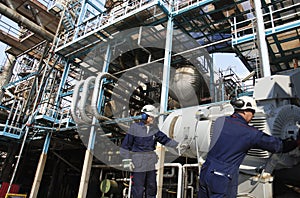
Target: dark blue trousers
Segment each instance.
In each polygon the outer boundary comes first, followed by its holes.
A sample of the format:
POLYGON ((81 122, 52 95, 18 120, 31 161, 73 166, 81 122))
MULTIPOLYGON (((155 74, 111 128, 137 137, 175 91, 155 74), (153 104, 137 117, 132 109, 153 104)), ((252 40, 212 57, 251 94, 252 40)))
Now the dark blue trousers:
POLYGON ((199 181, 200 183, 198 195, 198 198, 236 198, 237 194, 238 184, 238 172, 237 172, 235 167, 226 167, 226 165, 220 166, 220 163, 216 160, 210 158, 206 160, 206 161, 201 168, 199 181))
POLYGON ((156 198, 157 191, 156 174, 156 170, 150 170, 152 171, 140 172, 133 172, 132 175, 132 198, 143 198, 144 192, 145 194, 145 198, 156 198))

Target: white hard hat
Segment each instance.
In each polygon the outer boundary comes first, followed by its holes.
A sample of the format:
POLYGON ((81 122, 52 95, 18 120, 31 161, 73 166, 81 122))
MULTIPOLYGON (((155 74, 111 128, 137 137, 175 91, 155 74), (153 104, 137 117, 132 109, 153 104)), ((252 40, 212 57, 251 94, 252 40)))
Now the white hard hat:
POLYGON ((256 111, 257 109, 256 101, 251 97, 247 96, 242 96, 240 97, 236 99, 236 98, 232 100, 231 100, 230 104, 234 107, 235 110, 251 110, 256 111))
POLYGON ((141 112, 153 117, 158 117, 159 115, 157 108, 152 105, 146 105, 142 108, 141 112))

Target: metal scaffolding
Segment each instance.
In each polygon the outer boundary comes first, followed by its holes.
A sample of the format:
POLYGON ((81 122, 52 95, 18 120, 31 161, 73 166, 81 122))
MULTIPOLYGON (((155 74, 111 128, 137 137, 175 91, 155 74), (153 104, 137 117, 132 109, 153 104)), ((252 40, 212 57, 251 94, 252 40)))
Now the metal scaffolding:
MULTIPOLYGON (((261 16, 254 8, 251 0, 177 0, 173 1, 157 0, 104 1, 94 0, 45 1, 31 0, 6 0, 0 2, 0 27, 0 41, 8 45, 6 52, 12 59, 6 63, 12 73, 7 76, 8 82, 2 87, 1 104, 0 140, 6 153, 11 142, 17 142, 21 145, 17 164, 10 178, 10 185, 20 182, 20 161, 24 154, 23 147, 33 145, 35 151, 42 150, 35 175, 32 187, 30 197, 37 197, 50 147, 53 152, 65 149, 84 150, 78 131, 86 127, 86 136, 81 138, 90 138, 82 172, 78 196, 86 197, 91 169, 95 160, 92 155, 96 140, 95 136, 108 135, 119 144, 129 124, 127 118, 137 115, 144 104, 158 104, 162 115, 173 109, 220 101, 241 87, 239 82, 215 74, 211 54, 219 52, 235 53, 250 72, 254 71, 257 78, 264 76, 269 68, 272 75, 298 66, 300 49, 299 36, 300 21, 298 16, 300 5, 292 0, 261 0, 261 16), (186 94, 173 87, 176 78, 180 79, 180 75, 193 75, 197 83, 193 83, 197 100, 185 100, 186 94), (261 42, 266 42, 268 48, 262 53, 269 58, 269 66, 261 58, 260 51, 262 46, 261 42), (12 25, 3 20, 4 15, 18 25, 12 25), (125 119, 124 123, 119 125, 115 119, 125 119), (260 29, 262 36, 259 43, 257 36, 260 29), (263 22, 263 27, 256 26, 259 20, 263 22), (219 90, 227 91, 220 96, 219 90), (96 128, 89 128, 85 125, 90 125, 96 128), (103 131, 97 130, 100 125, 103 131)), ((83 165, 77 161, 73 168, 77 169, 83 165)), ((64 192, 66 196, 71 196, 71 191, 64 192)), ((165 116, 160 116, 161 125, 165 116)), ((161 160, 164 154, 161 149, 161 160)), ((51 187, 56 185, 51 181, 51 187)))

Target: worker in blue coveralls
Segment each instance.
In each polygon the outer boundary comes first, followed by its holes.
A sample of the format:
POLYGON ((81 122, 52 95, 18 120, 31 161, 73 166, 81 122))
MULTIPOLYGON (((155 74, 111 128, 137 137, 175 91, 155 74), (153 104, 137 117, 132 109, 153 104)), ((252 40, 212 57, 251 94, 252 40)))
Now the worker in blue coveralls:
POLYGON ((133 198, 144 198, 144 194, 146 198, 155 198, 157 193, 156 172, 155 165, 158 161, 158 157, 154 150, 156 149, 156 143, 158 142, 166 146, 175 148, 178 147, 179 143, 171 139, 164 134, 157 126, 154 122, 155 118, 159 116, 158 110, 152 105, 147 105, 142 108, 141 112, 142 118, 140 122, 133 123, 130 127, 129 130, 124 139, 121 146, 120 153, 123 158, 123 167, 131 171, 132 173, 132 189, 131 193, 133 198))
POLYGON ((297 140, 289 139, 281 140, 281 139, 267 134, 247 124, 252 120, 257 108, 256 102, 252 97, 242 96, 242 97, 232 100, 231 104, 234 108, 234 112, 231 116, 221 117, 216 120, 214 127, 209 151, 205 162, 201 168, 200 177, 200 186, 198 196, 198 198, 237 198, 238 178, 239 168, 249 149, 262 149, 273 153, 288 152, 300 146, 300 140, 298 136, 297 140))

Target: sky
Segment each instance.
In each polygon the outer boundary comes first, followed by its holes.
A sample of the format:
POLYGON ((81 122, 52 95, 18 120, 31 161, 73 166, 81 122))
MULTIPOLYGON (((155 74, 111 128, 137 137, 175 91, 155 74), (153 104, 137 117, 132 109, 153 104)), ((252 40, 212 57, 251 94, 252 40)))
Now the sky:
POLYGON ((248 69, 246 68, 239 58, 236 57, 235 54, 223 53, 217 53, 213 55, 213 59, 215 70, 218 71, 219 69, 223 71, 231 68, 241 79, 247 76, 249 73, 248 69))
MULTIPOLYGON (((6 33, 15 35, 15 28, 18 27, 17 24, 3 15, 0 15, 0 26, 2 32, 6 33)), ((8 46, 0 41, 0 67, 2 67, 4 65, 6 57, 5 51, 6 47, 8 46)))
POLYGON ((6 45, 1 42, 0 43, 0 67, 2 67, 4 63, 4 61, 6 57, 5 52, 4 53, 6 46, 6 45))

